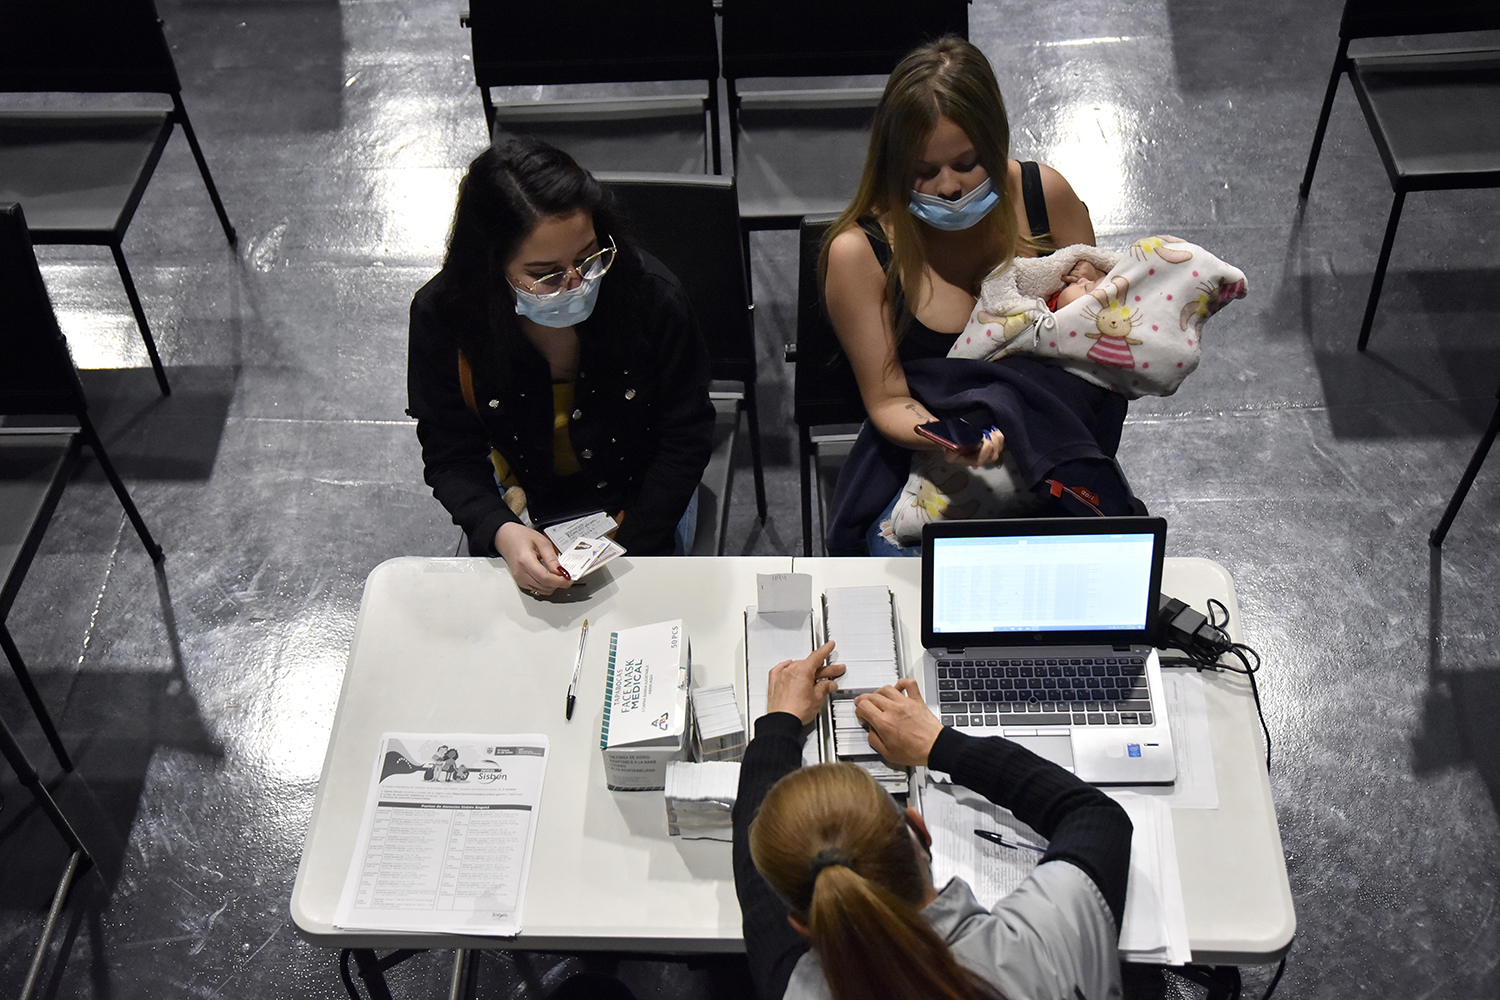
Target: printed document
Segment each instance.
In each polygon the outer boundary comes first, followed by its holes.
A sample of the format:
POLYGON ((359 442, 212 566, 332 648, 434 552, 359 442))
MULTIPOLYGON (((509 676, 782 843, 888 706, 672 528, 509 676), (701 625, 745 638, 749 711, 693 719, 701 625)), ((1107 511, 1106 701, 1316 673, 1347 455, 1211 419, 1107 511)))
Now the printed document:
POLYGON ((548 751, 548 737, 538 734, 508 735, 384 733, 354 854, 333 923, 341 928, 414 931, 513 936, 521 931, 522 911, 548 751))

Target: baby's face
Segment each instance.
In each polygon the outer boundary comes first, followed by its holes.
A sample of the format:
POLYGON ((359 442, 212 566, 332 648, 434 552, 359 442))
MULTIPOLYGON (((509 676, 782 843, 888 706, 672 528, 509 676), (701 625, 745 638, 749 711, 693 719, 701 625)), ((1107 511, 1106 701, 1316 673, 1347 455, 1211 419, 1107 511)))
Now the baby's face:
POLYGON ((1088 261, 1080 261, 1061 277, 1065 285, 1058 296, 1058 307, 1064 306, 1088 294, 1106 274, 1088 261))

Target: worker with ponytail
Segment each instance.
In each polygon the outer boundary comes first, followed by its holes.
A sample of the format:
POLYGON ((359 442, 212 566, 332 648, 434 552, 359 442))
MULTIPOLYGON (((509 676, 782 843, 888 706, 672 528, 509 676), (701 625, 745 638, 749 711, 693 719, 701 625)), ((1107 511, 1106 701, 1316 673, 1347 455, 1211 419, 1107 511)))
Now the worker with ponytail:
POLYGON ((1010 810, 1050 841, 1041 862, 1024 884, 987 911, 960 878, 936 888, 931 880, 930 836, 919 812, 902 808, 860 767, 848 763, 801 767, 802 731, 837 685, 843 666, 827 663, 832 643, 802 660, 779 664, 770 674, 767 715, 759 719, 744 761, 734 816, 734 865, 747 952, 757 994, 764 998, 949 998, 953 1000, 1103 1000, 1121 995, 1117 931, 1124 904, 1131 826, 1122 809, 1104 794, 1003 737, 973 738, 944 727, 925 706, 912 680, 859 697, 856 708, 875 748, 894 764, 931 766, 1010 810))

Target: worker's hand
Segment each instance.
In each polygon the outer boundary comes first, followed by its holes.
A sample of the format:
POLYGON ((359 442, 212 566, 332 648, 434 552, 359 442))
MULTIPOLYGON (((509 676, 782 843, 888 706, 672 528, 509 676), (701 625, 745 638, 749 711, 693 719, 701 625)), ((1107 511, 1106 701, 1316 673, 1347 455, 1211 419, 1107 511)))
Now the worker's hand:
POLYGON ((1003 433, 997 428, 992 427, 984 433, 984 442, 976 449, 960 452, 944 448, 942 454, 945 461, 974 468, 992 467, 1000 462, 1003 452, 1005 439, 1003 433))
POLYGON ((895 686, 887 685, 873 692, 861 695, 855 700, 856 716, 868 730, 870 744, 888 762, 901 766, 925 765, 932 746, 944 726, 923 702, 916 680, 902 678, 895 686))
POLYGON ((804 725, 810 723, 818 714, 827 698, 838 686, 834 679, 845 672, 844 664, 827 664, 827 659, 835 645, 830 640, 807 657, 800 660, 786 660, 770 669, 768 680, 768 713, 787 712, 798 717, 804 725))
POLYGON ((507 522, 497 530, 495 538, 496 548, 504 559, 518 587, 534 596, 545 596, 572 585, 572 579, 558 562, 556 550, 552 543, 545 535, 517 522, 507 522))

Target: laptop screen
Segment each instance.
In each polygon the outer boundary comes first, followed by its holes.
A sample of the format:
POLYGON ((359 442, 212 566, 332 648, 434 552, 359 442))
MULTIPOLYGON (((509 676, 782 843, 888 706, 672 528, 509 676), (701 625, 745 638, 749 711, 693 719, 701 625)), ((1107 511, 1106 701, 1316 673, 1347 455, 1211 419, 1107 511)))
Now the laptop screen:
POLYGON ((924 540, 923 607, 924 644, 930 646, 1010 645, 1147 642, 1157 604, 1165 526, 1160 518, 1111 518, 1107 519, 1054 519, 964 523, 962 529, 938 524, 924 540))

